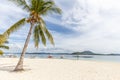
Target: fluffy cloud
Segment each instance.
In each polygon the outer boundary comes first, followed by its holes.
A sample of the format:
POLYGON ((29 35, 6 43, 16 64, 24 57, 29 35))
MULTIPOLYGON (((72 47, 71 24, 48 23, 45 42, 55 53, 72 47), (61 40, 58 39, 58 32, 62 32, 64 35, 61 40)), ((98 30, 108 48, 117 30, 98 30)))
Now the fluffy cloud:
POLYGON ((62 18, 63 24, 68 28, 75 31, 77 33, 72 33, 75 34, 68 37, 65 36, 63 40, 65 41, 63 42, 62 42, 64 46, 61 47, 68 48, 71 50, 76 51, 91 50, 96 52, 107 53, 115 52, 119 53, 120 51, 119 47, 120 43, 120 35, 119 37, 120 31, 120 18, 119 14, 120 12, 120 8, 119 3, 118 5, 119 0, 84 0, 76 0, 74 4, 70 6, 73 6, 66 11, 68 12, 64 11, 62 18))

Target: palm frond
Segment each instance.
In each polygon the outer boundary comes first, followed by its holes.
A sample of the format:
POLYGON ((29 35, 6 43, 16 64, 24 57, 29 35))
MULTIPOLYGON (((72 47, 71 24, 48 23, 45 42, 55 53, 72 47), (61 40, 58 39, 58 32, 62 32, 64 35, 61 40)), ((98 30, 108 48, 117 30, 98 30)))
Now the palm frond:
POLYGON ((9 28, 8 30, 3 33, 8 36, 12 33, 16 31, 20 28, 25 24, 25 18, 24 18, 20 20, 9 28))
POLYGON ((0 35, 0 44, 2 44, 6 42, 7 40, 6 36, 1 34, 0 35))
POLYGON ((42 7, 42 4, 45 2, 42 0, 32 0, 30 1, 31 5, 31 11, 36 11, 34 12, 39 13, 39 11, 42 7))
POLYGON ((38 4, 36 0, 32 0, 30 1, 31 3, 31 8, 34 12, 37 8, 37 4, 38 4))
POLYGON ((40 31, 39 35, 43 44, 44 44, 45 47, 46 45, 46 39, 44 34, 44 30, 43 32, 41 25, 38 25, 39 31, 40 31))
POLYGON ((46 38, 44 32, 41 28, 41 25, 36 25, 34 29, 34 33, 32 34, 34 34, 33 38, 34 38, 35 47, 39 48, 38 47, 40 40, 42 42, 45 47, 46 45, 46 38))
MULTIPOLYGON (((9 47, 2 44, 6 43, 7 40, 6 35, 0 34, 0 48, 9 49, 9 47)), ((3 53, 2 49, 1 51, 0 49, 0 55, 4 54, 3 53)))
POLYGON ((56 13, 61 14, 62 12, 62 10, 60 8, 56 7, 52 7, 50 8, 49 9, 49 10, 52 14, 53 12, 56 13))
POLYGON ((41 29, 43 30, 51 44, 55 45, 54 44, 54 40, 51 34, 46 27, 46 25, 43 19, 41 17, 40 19, 41 29))
POLYGON ((29 11, 30 11, 30 7, 29 6, 25 0, 9 0, 15 3, 17 5, 21 7, 22 7, 22 9, 29 11))
POLYGON ((0 48, 9 49, 9 47, 4 45, 0 45, 0 48))
POLYGON ((62 11, 59 7, 55 5, 54 1, 50 0, 45 2, 44 3, 42 6, 42 8, 39 13, 39 14, 44 15, 48 14, 49 13, 54 13, 61 14, 62 12, 62 11))
POLYGON ((39 28, 37 25, 34 29, 33 36, 34 41, 35 45, 35 47, 39 48, 38 47, 40 41, 40 38, 39 33, 40 35, 39 28))
POLYGON ((3 55, 4 52, 1 50, 0 51, 0 55, 3 55))

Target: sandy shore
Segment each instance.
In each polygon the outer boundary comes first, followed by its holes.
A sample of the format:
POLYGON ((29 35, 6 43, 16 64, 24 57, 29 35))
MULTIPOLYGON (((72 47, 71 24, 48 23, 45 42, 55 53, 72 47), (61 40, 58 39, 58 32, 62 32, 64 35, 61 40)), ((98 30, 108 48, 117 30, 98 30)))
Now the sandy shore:
POLYGON ((51 59, 25 59, 25 63, 24 64, 26 71, 22 72, 12 72, 16 64, 18 59, 16 58, 0 58, 0 80, 119 80, 120 78, 120 63, 104 62, 87 61, 75 60, 69 60, 51 59))

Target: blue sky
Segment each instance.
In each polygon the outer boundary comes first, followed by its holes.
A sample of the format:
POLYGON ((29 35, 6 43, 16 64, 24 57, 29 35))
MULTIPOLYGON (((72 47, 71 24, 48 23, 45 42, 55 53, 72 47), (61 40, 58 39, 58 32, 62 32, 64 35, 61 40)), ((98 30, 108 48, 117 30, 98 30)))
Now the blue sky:
MULTIPOLYGON (((55 0, 56 4, 63 10, 63 14, 62 15, 58 15, 54 14, 55 15, 49 15, 45 17, 43 17, 47 24, 47 26, 51 33, 52 33, 55 40, 55 46, 50 45, 49 41, 48 44, 45 48, 41 43, 38 49, 35 49, 34 46, 32 39, 32 36, 31 39, 27 52, 42 52, 40 51, 49 52, 67 52, 80 51, 89 50, 100 53, 119 53, 120 51, 120 35, 119 37, 120 31, 120 4, 119 6, 120 1, 118 0, 55 0)), ((0 0, 3 3, 0 3, 0 27, 1 25, 0 33, 2 33, 7 29, 13 24, 17 21, 24 17, 27 17, 28 13, 27 13, 18 7, 7 0, 0 0)), ((19 30, 11 35, 9 41, 10 50, 6 50, 6 52, 21 52, 24 44, 25 39, 29 29, 29 25, 28 24, 24 26, 19 30)))

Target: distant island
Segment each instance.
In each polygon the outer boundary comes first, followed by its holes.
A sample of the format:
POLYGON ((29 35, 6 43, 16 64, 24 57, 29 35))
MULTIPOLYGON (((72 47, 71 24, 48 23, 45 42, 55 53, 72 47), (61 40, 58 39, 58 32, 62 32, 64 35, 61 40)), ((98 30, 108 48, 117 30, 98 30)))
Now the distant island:
POLYGON ((85 51, 81 52, 77 52, 71 53, 74 55, 94 55, 97 54, 92 52, 92 51, 85 51))
MULTIPOLYGON (((108 55, 116 56, 120 56, 120 53, 113 53, 107 54, 97 53, 90 51, 84 51, 80 52, 73 52, 69 53, 71 52, 59 53, 45 52, 26 52, 26 54, 38 54, 42 55, 40 54, 51 55, 102 55, 100 56, 104 55, 108 56, 106 55, 110 56, 108 55)), ((18 52, 19 53, 5 53, 8 54, 22 54, 18 52)))
POLYGON ((116 55, 114 56, 119 55, 120 57, 120 54, 113 53, 109 54, 107 54, 95 53, 91 51, 84 51, 82 52, 73 52, 72 55, 116 55))

